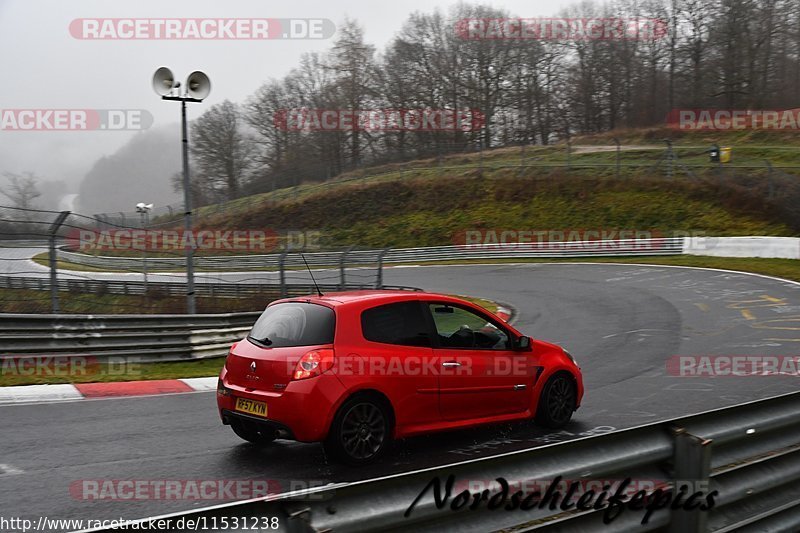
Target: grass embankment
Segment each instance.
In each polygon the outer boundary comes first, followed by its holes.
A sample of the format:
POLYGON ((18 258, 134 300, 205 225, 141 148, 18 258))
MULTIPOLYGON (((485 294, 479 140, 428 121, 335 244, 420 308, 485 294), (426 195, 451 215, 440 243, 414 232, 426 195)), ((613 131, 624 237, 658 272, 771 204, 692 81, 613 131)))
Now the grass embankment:
POLYGON ((292 219, 305 228, 319 228, 330 243, 354 243, 366 247, 407 247, 457 244, 459 235, 468 230, 556 230, 579 229, 606 230, 649 230, 668 236, 681 231, 712 235, 795 235, 791 226, 764 201, 735 190, 725 190, 710 184, 697 184, 683 181, 637 180, 632 182, 600 179, 586 179, 560 173, 547 178, 532 178, 509 176, 488 180, 475 177, 450 177, 434 180, 420 178, 366 185, 346 185, 294 202, 284 202, 269 206, 261 205, 254 199, 250 207, 234 215, 221 215, 210 222, 218 226, 235 223, 242 227, 271 227, 292 219))
MULTIPOLYGON (((329 246, 355 245, 362 247, 410 247, 460 244, 459 236, 469 230, 637 230, 652 231, 654 236, 670 236, 678 232, 717 236, 758 235, 792 236, 797 234, 785 216, 761 198, 713 183, 640 179, 631 181, 602 178, 585 178, 560 171, 548 177, 516 177, 512 171, 496 171, 507 174, 490 180, 474 176, 449 176, 438 179, 412 178, 368 184, 350 183, 316 193, 297 201, 283 201, 273 204, 259 195, 225 213, 206 217, 204 224, 217 227, 240 228, 279 227, 291 220, 301 230, 319 230, 329 246)), ((152 262, 150 270, 160 270, 152 262)))

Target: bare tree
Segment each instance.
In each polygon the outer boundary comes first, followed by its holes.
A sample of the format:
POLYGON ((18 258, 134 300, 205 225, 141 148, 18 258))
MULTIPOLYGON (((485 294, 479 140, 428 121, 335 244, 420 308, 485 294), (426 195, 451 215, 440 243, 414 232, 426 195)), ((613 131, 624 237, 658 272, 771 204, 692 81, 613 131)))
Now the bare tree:
MULTIPOLYGON (((358 166, 423 157, 513 143, 548 143, 577 134, 600 132, 622 127, 643 127, 663 124, 665 114, 674 107, 797 106, 792 96, 800 78, 800 0, 609 0, 605 2, 587 0, 565 9, 560 15, 574 19, 660 20, 663 27, 620 38, 549 40, 467 38, 457 30, 463 20, 506 18, 516 15, 481 3, 461 2, 446 12, 412 13, 382 52, 365 41, 362 29, 354 21, 345 21, 333 46, 326 52, 306 54, 288 76, 268 82, 251 97, 246 106, 246 123, 254 129, 257 148, 255 179, 266 190, 310 180, 324 180, 358 166), (275 126, 275 113, 292 108, 358 110, 363 108, 477 110, 485 117, 486 126, 478 131, 357 131, 285 130, 275 126)), ((207 177, 228 175, 222 161, 229 150, 206 150, 207 161, 196 151, 197 166, 207 177)), ((195 128, 213 128, 210 120, 196 123, 195 128)))
POLYGON ((248 176, 253 158, 253 144, 242 131, 243 125, 238 107, 230 101, 226 100, 212 107, 195 121, 191 130, 192 141, 191 148, 196 169, 194 180, 206 181, 206 188, 218 191, 224 198, 231 199, 238 197, 240 187, 248 176))
POLYGON ((9 172, 5 172, 4 175, 8 181, 8 186, 0 192, 10 200, 14 207, 25 210, 35 209, 34 200, 41 196, 37 183, 39 179, 33 172, 26 172, 19 174, 9 172))

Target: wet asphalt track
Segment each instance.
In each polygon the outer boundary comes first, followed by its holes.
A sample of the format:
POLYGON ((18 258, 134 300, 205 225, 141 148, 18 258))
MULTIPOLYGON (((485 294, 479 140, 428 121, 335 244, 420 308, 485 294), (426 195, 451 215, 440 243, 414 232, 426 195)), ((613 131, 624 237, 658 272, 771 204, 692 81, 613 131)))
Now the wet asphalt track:
POLYGON ((326 463, 320 446, 282 441, 262 450, 243 443, 218 422, 213 392, 153 397, 0 407, 0 517, 138 518, 211 505, 217 501, 85 501, 70 494, 70 484, 80 480, 124 479, 175 480, 267 479, 283 490, 332 482, 356 480, 443 464, 646 423, 797 390, 798 379, 785 376, 755 377, 687 378, 667 376, 665 362, 672 355, 794 355, 800 346, 800 285, 748 275, 707 270, 630 265, 531 264, 519 265, 411 267, 386 269, 386 284, 421 286, 430 290, 486 297, 513 306, 519 313, 515 326, 530 335, 561 344, 573 354, 583 368, 586 390, 583 406, 565 432, 549 433, 530 424, 485 428, 411 439, 396 444, 381 464, 356 470, 326 463))

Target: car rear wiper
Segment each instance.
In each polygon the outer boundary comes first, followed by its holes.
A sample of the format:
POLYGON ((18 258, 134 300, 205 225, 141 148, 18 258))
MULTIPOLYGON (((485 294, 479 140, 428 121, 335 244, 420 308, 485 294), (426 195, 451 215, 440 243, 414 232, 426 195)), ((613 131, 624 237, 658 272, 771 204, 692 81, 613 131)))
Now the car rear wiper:
POLYGON ((249 338, 256 342, 265 346, 269 346, 274 343, 267 337, 262 338, 264 339, 258 339, 251 336, 249 338))

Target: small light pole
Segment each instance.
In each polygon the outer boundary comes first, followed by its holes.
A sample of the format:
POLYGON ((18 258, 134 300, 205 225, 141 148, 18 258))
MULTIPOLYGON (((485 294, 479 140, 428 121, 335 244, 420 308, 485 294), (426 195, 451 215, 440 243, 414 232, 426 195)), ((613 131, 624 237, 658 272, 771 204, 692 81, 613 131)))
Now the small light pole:
POLYGON ((143 270, 145 297, 147 294, 148 289, 147 266, 147 260, 146 253, 148 240, 146 233, 148 223, 149 213, 153 206, 153 204, 146 204, 141 202, 136 205, 136 211, 141 215, 141 228, 145 231, 144 246, 142 252, 143 270))
MULTIPOLYGON (((184 207, 184 221, 185 231, 191 235, 192 229, 192 206, 189 173, 187 124, 186 113, 186 102, 201 102, 210 94, 211 84, 207 75, 199 71, 194 71, 188 76, 183 92, 180 91, 180 83, 176 81, 170 69, 162 67, 155 72, 152 82, 155 92, 161 96, 162 100, 177 101, 181 102, 182 122, 182 149, 183 171, 184 207)), ((193 315, 196 311, 194 284, 193 245, 186 245, 187 306, 187 313, 193 315)))

